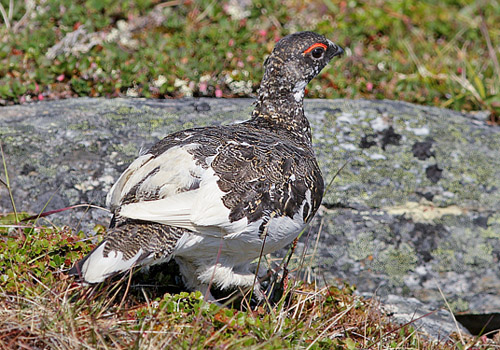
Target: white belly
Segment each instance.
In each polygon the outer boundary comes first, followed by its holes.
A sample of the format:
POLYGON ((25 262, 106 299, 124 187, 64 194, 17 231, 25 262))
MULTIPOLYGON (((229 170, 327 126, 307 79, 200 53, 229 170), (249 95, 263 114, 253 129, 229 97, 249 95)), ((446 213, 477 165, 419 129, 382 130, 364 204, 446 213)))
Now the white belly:
POLYGON ((302 217, 302 213, 297 213, 293 219, 288 217, 280 217, 270 219, 264 234, 259 235, 259 230, 262 220, 254 222, 247 226, 242 232, 219 237, 194 234, 185 234, 179 241, 174 251, 173 255, 185 258, 191 261, 199 261, 204 263, 213 264, 219 255, 219 263, 226 266, 237 266, 247 264, 260 256, 261 252, 265 255, 287 246, 294 240, 305 226, 302 217))

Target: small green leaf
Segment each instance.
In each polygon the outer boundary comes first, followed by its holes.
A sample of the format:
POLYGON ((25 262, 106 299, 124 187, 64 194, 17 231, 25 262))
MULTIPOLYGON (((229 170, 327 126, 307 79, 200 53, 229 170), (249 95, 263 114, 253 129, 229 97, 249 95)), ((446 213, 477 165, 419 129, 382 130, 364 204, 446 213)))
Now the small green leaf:
POLYGON ((346 349, 350 350, 354 350, 359 349, 359 347, 358 343, 353 340, 354 339, 348 338, 344 341, 345 346, 346 344, 346 349))

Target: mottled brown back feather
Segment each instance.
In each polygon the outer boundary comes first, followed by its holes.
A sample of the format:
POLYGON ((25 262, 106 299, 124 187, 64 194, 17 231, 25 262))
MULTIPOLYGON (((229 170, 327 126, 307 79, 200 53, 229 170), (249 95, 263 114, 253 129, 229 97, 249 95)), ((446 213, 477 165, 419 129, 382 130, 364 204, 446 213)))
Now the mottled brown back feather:
POLYGON ((104 256, 107 257, 110 251, 118 251, 123 253, 126 260, 133 258, 142 247, 143 253, 143 258, 153 253, 155 259, 167 258, 173 250, 178 240, 188 230, 155 223, 127 219, 121 222, 119 226, 111 229, 106 236, 106 245, 104 251, 104 256))

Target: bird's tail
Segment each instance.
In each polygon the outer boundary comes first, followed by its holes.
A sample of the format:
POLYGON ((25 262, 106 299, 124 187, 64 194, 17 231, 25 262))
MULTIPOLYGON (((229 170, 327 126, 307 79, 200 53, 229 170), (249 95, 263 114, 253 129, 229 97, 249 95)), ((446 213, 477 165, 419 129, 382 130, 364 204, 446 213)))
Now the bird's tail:
POLYGON ((128 221, 123 224, 110 230, 104 240, 90 253, 84 258, 76 263, 68 273, 70 275, 77 276, 83 281, 87 283, 98 283, 115 274, 127 271, 134 266, 142 266, 168 260, 177 242, 186 230, 155 223, 138 221, 128 221))

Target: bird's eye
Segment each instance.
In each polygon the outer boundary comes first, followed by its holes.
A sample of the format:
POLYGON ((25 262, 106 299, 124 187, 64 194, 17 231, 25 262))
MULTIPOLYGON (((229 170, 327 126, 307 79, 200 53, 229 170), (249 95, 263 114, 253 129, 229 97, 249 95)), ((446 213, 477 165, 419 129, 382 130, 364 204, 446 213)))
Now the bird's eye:
POLYGON ((324 53, 328 46, 322 43, 315 43, 305 50, 303 51, 303 55, 309 54, 310 52, 313 57, 314 58, 318 59, 322 57, 324 53))
POLYGON ((320 47, 318 47, 311 51, 313 52, 311 53, 313 57, 318 59, 322 57, 324 52, 324 49, 320 47))

